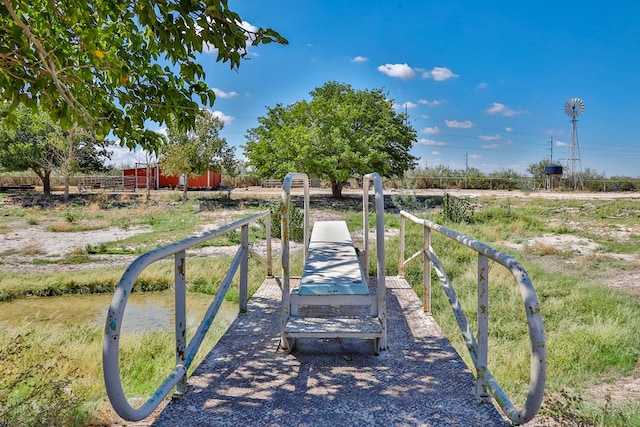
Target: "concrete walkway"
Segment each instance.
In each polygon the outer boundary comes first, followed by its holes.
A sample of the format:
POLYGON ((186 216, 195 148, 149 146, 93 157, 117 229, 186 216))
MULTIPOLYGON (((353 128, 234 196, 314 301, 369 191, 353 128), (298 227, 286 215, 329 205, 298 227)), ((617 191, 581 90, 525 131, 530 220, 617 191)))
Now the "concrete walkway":
POLYGON ((275 279, 267 280, 249 301, 249 313, 240 315, 189 379, 189 390, 186 399, 171 401, 154 422, 153 426, 461 426, 510 426, 492 404, 479 404, 473 396, 474 378, 433 319, 423 313, 421 301, 403 279, 387 278, 388 298, 388 340, 390 349, 374 357, 372 344, 364 341, 299 342, 297 351, 291 354, 278 350, 281 292, 275 279))

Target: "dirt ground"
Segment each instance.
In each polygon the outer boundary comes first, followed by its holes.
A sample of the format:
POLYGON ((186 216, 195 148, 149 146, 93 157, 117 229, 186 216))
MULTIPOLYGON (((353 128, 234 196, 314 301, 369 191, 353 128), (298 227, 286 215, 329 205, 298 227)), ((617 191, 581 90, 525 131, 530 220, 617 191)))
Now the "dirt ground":
MULTIPOLYGON (((124 268, 136 258, 130 255, 92 255, 92 263, 76 264, 34 264, 29 261, 35 256, 61 257, 82 249, 88 244, 95 245, 125 239, 133 235, 149 231, 144 227, 130 227, 126 229, 115 227, 83 232, 63 233, 47 231, 44 224, 32 226, 17 226, 4 233, 0 233, 0 271, 13 273, 65 271, 76 272, 91 268, 120 267, 124 268), (32 248, 29 256, 24 253, 24 247, 32 248)), ((536 236, 525 243, 530 246, 553 247, 570 256, 541 256, 536 261, 549 270, 561 272, 573 271, 577 263, 598 253, 598 245, 592 240, 570 234, 536 236)), ((502 191, 468 190, 446 190, 451 196, 472 198, 486 196, 501 198, 560 199, 584 200, 586 204, 593 200, 613 200, 617 198, 640 199, 640 193, 578 193, 502 191)), ((640 302, 640 254, 624 254, 606 253, 606 260, 624 260, 626 267, 623 271, 604 268, 595 278, 605 286, 621 290, 640 302)), ((590 391, 597 399, 617 401, 640 401, 640 371, 634 375, 603 384, 594 384, 590 391)), ((320 208, 312 210, 312 220, 325 219, 339 219, 340 215, 332 210, 346 207, 330 199, 329 189, 312 189, 313 203, 322 200, 320 208)), ((278 200, 282 189, 266 189, 258 187, 236 188, 230 193, 231 199, 278 200)), ((237 208, 226 210, 216 208, 215 215, 203 205, 198 215, 206 218, 205 225, 200 231, 205 231, 228 223, 233 213, 235 219, 240 212, 237 208)), ((629 239, 640 234, 640 223, 614 231, 617 239, 629 239)), ((206 247, 192 253, 197 256, 207 256, 236 250, 236 248, 216 248, 206 247)), ((433 197, 443 197, 445 190, 411 190, 410 194, 433 197)), ((362 196, 362 190, 345 189, 343 194, 352 199, 346 203, 357 203, 362 196)), ((559 425, 548 419, 538 418, 528 426, 542 426, 559 425)), ((523 242, 497 242, 506 246, 521 250, 523 242)), ((388 195, 408 193, 390 189, 384 193, 388 195)), ((274 242, 274 257, 279 253, 279 242, 274 242)), ((303 191, 296 189, 293 193, 300 196, 303 191)), ((611 229, 601 232, 612 233, 611 229)), ((298 246, 292 250, 301 250, 298 246)))

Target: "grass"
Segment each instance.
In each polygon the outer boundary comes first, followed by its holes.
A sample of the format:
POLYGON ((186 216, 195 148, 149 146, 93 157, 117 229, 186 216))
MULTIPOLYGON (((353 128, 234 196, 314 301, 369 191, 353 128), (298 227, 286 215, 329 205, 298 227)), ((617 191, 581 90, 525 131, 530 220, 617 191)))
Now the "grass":
MULTIPOLYGON (((548 350, 547 390, 542 414, 597 425, 639 425, 640 402, 605 401, 581 396, 594 383, 612 373, 618 377, 632 375, 640 367, 640 311, 637 303, 626 294, 601 285, 596 279, 617 270, 622 263, 605 254, 595 253, 577 258, 574 269, 561 272, 549 270, 538 264, 545 257, 559 258, 562 262, 570 256, 545 245, 532 245, 520 251, 507 251, 523 262, 533 281, 542 307, 548 350)), ((522 408, 528 387, 529 375, 529 343, 521 297, 514 281, 506 270, 492 263, 490 271, 490 369, 516 405, 522 408)), ((524 203, 514 202, 508 209, 498 206, 485 207, 490 213, 477 213, 472 224, 448 224, 444 218, 437 218, 436 222, 489 243, 510 238, 514 240, 552 232, 553 224, 527 218, 533 208, 524 203)), ((439 235, 433 235, 431 244, 446 267, 467 316, 473 326, 476 315, 476 254, 439 235)), ((433 274, 433 312, 436 319, 468 365, 473 366, 444 293, 433 274)), ((421 244, 421 228, 413 226, 410 232, 407 253, 414 253, 421 244)), ((422 284, 420 264, 410 265, 405 277, 413 284, 422 284)), ((633 202, 617 202, 617 210, 627 212, 626 221, 633 222, 636 216, 632 212, 633 202)), ((563 202, 557 201, 546 206, 562 213, 567 212, 563 202)), ((389 257, 388 274, 395 274, 397 268, 389 257)), ((601 205, 594 202, 593 206, 581 213, 587 215, 601 205)), ((398 242, 390 242, 388 253, 394 253, 398 242)), ((580 207, 570 202, 569 208, 580 207)), ((637 243, 632 239, 628 244, 633 246, 637 243)), ((633 249, 621 253, 638 252, 633 249)))
MULTIPOLYGON (((592 385, 635 374, 640 368, 640 312, 637 301, 622 292, 603 286, 598 279, 620 271, 637 269, 638 265, 613 257, 613 253, 636 254, 640 251, 638 234, 631 233, 627 239, 610 238, 597 231, 635 229, 640 214, 635 201, 574 201, 485 198, 475 201, 473 220, 468 223, 453 223, 442 217, 437 209, 429 209, 417 214, 499 248, 504 241, 523 242, 542 234, 571 234, 592 239, 606 249, 586 255, 560 253, 547 245, 524 245, 521 251, 508 248, 507 252, 521 261, 531 276, 542 307, 548 350, 548 377, 542 413, 569 422, 610 426, 639 426, 640 406, 637 401, 618 401, 585 393, 592 385), (557 261, 558 268, 548 269, 547 261, 557 261)), ((0 387, 0 402, 17 402, 36 398, 28 384, 44 384, 51 394, 42 393, 61 425, 98 423, 108 415, 101 375, 100 351, 103 331, 83 325, 44 331, 28 324, 15 329, 0 329, 0 371, 7 372, 0 387), (10 390, 1 388, 17 381, 24 385, 10 390), (7 354, 8 348, 18 349, 14 354, 7 354)), ((128 253, 146 251, 192 234, 198 225, 194 204, 150 205, 134 204, 112 210, 103 208, 105 201, 96 200, 81 209, 59 209, 45 212, 32 208, 16 208, 10 217, 0 218, 0 231, 10 222, 23 221, 25 227, 59 222, 77 225, 95 218, 99 224, 124 226, 147 225, 150 231, 119 242, 98 245, 59 260, 42 259, 46 263, 81 262, 89 254, 128 253)), ((529 378, 529 343, 521 297, 513 279, 506 270, 492 263, 490 271, 490 370, 519 408, 526 398, 529 378)), ((172 333, 154 332, 123 338, 122 346, 124 388, 127 396, 148 397, 174 364, 172 333)), ((86 270, 82 273, 16 274, 0 273, 0 301, 36 295, 50 296, 68 293, 112 292, 123 272, 122 268, 86 270)), ((433 232, 432 245, 445 265, 471 325, 476 315, 476 254, 433 232)), ((230 257, 206 259, 187 257, 187 285, 190 292, 215 293, 230 262, 230 257)), ((433 314, 467 364, 471 364, 447 300, 433 275, 433 314)), ((145 271, 135 286, 135 290, 156 290, 170 288, 173 282, 173 260, 156 262, 145 271)), ((398 239, 393 237, 387 242, 387 275, 397 275, 398 239)), ((408 265, 405 276, 420 296, 422 279, 421 262, 408 265)), ((421 245, 422 229, 409 226, 406 254, 414 253, 421 245)), ((257 262, 250 261, 250 293, 263 281, 265 271, 257 262)), ((343 212, 351 231, 362 230, 362 212, 343 212)), ((217 240, 216 245, 236 245, 238 236, 232 233, 217 240)), ((385 229, 398 228, 398 215, 386 214, 385 229)), ((370 249, 370 273, 375 274, 375 244, 370 249)), ((292 259, 292 274, 300 274, 302 259, 292 259)), ((7 406, 0 403, 0 421, 7 417, 7 406)), ((236 285, 226 298, 238 301, 236 285)), ((253 241, 262 237, 259 229, 251 232, 253 241)), ((371 213, 369 221, 375 225, 375 214, 371 213)), ((211 348, 213 337, 202 348, 211 348)), ((39 412, 42 420, 49 420, 44 412, 39 412)), ((10 414, 23 415, 18 409, 10 414)))
MULTIPOLYGON (((19 425, 93 425, 111 417, 102 379, 102 361, 101 357, 103 333, 102 328, 83 325, 46 328, 37 328, 31 323, 11 329, 0 329, 0 364, 3 374, 3 380, 0 384, 0 426, 19 425)), ((175 336, 173 331, 155 331, 126 335, 120 340, 121 372, 125 394, 133 400, 141 403, 149 397, 175 366, 175 336)), ((224 331, 212 326, 190 368, 191 373, 224 331)), ((189 336, 195 331, 188 331, 189 336)))

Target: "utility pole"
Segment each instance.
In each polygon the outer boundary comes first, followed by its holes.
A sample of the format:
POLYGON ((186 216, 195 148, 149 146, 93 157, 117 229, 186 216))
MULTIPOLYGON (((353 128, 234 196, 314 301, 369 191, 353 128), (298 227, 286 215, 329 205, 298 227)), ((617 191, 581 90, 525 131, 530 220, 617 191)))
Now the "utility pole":
POLYGON ((465 152, 465 189, 467 189, 468 185, 468 152, 465 152))

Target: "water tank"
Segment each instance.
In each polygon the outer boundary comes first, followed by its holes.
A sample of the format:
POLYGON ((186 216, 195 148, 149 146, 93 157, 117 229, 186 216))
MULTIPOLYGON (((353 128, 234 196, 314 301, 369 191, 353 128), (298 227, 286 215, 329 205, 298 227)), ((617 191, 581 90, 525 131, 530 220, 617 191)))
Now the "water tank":
POLYGON ((562 175, 563 173, 563 167, 560 165, 548 165, 547 167, 546 165, 544 171, 545 175, 562 175))

